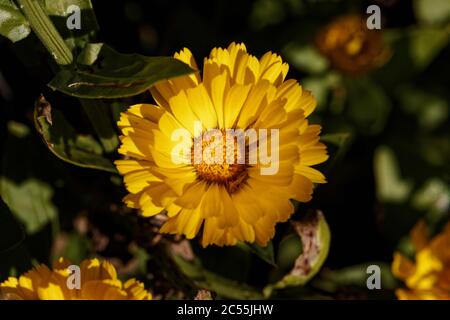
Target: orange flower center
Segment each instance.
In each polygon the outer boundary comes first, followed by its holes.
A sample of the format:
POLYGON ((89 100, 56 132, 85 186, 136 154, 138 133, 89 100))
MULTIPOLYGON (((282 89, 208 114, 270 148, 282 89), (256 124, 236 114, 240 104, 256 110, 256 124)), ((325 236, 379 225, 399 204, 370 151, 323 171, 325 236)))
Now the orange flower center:
POLYGON ((239 161, 241 152, 238 146, 237 139, 233 138, 228 138, 222 128, 220 136, 212 136, 208 138, 195 138, 191 152, 192 162, 196 172, 198 179, 210 183, 216 183, 224 186, 230 194, 236 192, 240 187, 248 178, 247 165, 248 155, 246 150, 244 161, 239 161))

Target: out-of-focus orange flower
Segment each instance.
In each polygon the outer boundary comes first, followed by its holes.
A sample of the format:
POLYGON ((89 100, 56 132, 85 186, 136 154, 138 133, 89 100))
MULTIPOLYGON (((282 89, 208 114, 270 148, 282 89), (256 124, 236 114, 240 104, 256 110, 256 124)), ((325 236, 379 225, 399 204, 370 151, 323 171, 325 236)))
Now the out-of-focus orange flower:
POLYGON ((381 30, 369 30, 366 25, 366 19, 358 15, 346 15, 335 19, 329 24, 320 30, 316 36, 315 43, 320 52, 328 57, 333 67, 345 73, 354 75, 367 73, 367 72, 384 64, 390 58, 391 54, 390 50, 384 45, 381 30))
POLYGON ((412 230, 410 234, 413 244, 416 250, 415 259, 415 263, 397 251, 394 255, 394 260, 392 264, 392 271, 395 276, 405 282, 407 288, 396 289, 396 293, 397 297, 402 300, 450 300, 450 221, 446 226, 442 232, 429 241, 426 232, 426 224, 421 220, 412 230))

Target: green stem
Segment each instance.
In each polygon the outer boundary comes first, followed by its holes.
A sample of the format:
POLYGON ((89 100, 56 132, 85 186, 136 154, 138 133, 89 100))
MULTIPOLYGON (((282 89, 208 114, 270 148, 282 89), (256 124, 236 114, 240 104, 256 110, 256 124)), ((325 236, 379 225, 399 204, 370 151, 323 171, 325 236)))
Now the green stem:
POLYGON ((34 32, 44 45, 58 64, 61 65, 68 65, 72 63, 73 59, 72 52, 66 44, 37 0, 17 0, 22 11, 28 20, 34 32))

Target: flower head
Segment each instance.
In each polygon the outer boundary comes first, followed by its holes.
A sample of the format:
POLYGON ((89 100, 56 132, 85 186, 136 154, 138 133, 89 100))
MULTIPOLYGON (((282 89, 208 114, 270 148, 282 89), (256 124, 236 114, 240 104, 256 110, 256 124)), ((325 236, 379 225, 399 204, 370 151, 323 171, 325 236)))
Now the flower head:
POLYGON ((362 17, 358 15, 346 15, 336 19, 319 31, 316 37, 315 42, 317 47, 330 61, 335 68, 349 74, 362 74, 367 72, 384 64, 390 58, 390 51, 384 46, 381 31, 377 30, 369 30, 366 25, 366 20, 362 17))
MULTIPOLYGON (((202 230, 202 245, 234 245, 238 241, 256 242, 264 246, 273 236, 276 223, 287 220, 294 211, 290 198, 304 203, 311 199, 313 183, 325 183, 325 176, 311 166, 324 162, 327 158, 326 146, 319 142, 320 126, 309 124, 306 118, 315 110, 316 100, 294 80, 285 80, 289 68, 278 55, 268 52, 259 59, 247 53, 245 45, 232 43, 227 49, 214 48, 204 61, 202 76, 198 73, 158 83, 150 90, 158 105, 142 104, 132 106, 122 115, 118 124, 122 131, 120 153, 126 156, 125 160, 116 161, 117 168, 124 177, 124 181, 129 193, 124 200, 127 205, 140 210, 144 216, 152 216, 164 212, 167 218, 160 231, 164 233, 183 234, 189 239, 193 238, 202 230)), ((174 56, 197 70, 196 63, 189 49, 185 49, 174 56)))
POLYGON ((143 284, 132 278, 124 283, 117 278, 116 271, 112 264, 107 261, 95 259, 85 260, 80 264, 80 288, 71 288, 68 284, 69 277, 72 272, 67 268, 72 264, 64 258, 60 258, 55 262, 52 270, 44 265, 40 265, 29 271, 19 277, 10 277, 0 285, 0 298, 5 299, 38 300, 144 300, 148 300, 152 297, 150 293, 145 290, 143 284))
POLYGON ((407 288, 403 289, 397 289, 396 294, 399 299, 406 300, 426 300, 430 299, 435 300, 450 300, 450 223, 447 224, 442 232, 429 241, 426 232, 426 226, 424 221, 420 221, 411 232, 411 238, 416 250, 415 258, 415 262, 410 260, 399 252, 395 252, 392 267, 392 271, 395 276, 405 282, 407 288))

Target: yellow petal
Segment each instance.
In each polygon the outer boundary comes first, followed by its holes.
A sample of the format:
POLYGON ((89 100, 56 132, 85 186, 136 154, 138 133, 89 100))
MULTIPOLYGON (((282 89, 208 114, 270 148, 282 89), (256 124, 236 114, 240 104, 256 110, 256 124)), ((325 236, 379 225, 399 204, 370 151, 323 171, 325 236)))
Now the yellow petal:
MULTIPOLYGON (((185 63, 190 66, 193 70, 198 70, 198 67, 194 57, 191 51, 187 48, 183 48, 181 51, 174 54, 174 58, 179 60, 185 63)), ((189 76, 191 77, 193 81, 200 82, 200 78, 197 72, 194 73, 189 76)))
POLYGON ((205 183, 201 181, 195 181, 187 187, 183 194, 175 201, 175 205, 176 204, 184 208, 190 209, 194 209, 198 207, 205 193, 207 187, 205 183))
POLYGON ((39 287, 37 290, 38 296, 40 300, 65 300, 65 297, 62 288, 57 284, 49 282, 46 287, 39 287))
POLYGON ((132 114, 139 117, 146 119, 153 123, 157 123, 164 112, 165 111, 161 108, 155 105, 151 104, 137 104, 129 107, 129 109, 125 112, 128 114, 132 114))
MULTIPOLYGON (((177 95, 170 98, 169 100, 169 104, 173 114, 180 124, 186 129, 194 136, 194 123, 199 120, 192 110, 187 96, 185 91, 180 91, 177 95)), ((173 130, 180 128, 176 127, 171 130, 173 130)), ((170 132, 170 136, 173 134, 170 132)))
POLYGON ((415 271, 415 267, 413 262, 400 253, 395 251, 392 266, 392 273, 398 278, 402 280, 405 280, 411 276, 412 276, 415 271))
POLYGON ((262 217, 263 211, 259 202, 259 198, 248 185, 243 185, 237 192, 232 194, 232 200, 235 205, 241 219, 250 224, 255 223, 258 219, 262 217))
POLYGON ((311 181, 303 176, 299 174, 294 174, 294 176, 291 184, 287 189, 287 191, 291 193, 291 198, 296 200, 300 202, 308 202, 311 200, 313 191, 313 185, 311 181))
POLYGON ((328 156, 325 145, 320 143, 310 147, 304 148, 300 147, 300 164, 308 166, 316 165, 326 161, 328 158, 328 156))
MULTIPOLYGON (((241 110, 237 124, 237 127, 245 129, 246 128, 255 121, 261 112, 262 109, 267 105, 268 101, 267 95, 272 85, 267 81, 262 81, 252 87, 244 104, 241 110)), ((274 87, 271 91, 275 91, 274 87)))
POLYGON ((124 283, 124 289, 128 294, 129 299, 134 300, 150 300, 152 299, 152 295, 148 292, 145 289, 144 285, 140 282, 134 279, 130 279, 124 283))
POLYGON ((236 226, 239 222, 239 216, 235 206, 228 192, 224 187, 219 187, 221 201, 220 205, 223 207, 224 213, 218 217, 218 223, 221 228, 232 227, 236 226))
POLYGON ((221 239, 225 231, 221 228, 219 228, 218 223, 218 219, 215 217, 211 217, 206 219, 205 218, 204 228, 203 226, 202 246, 205 247, 209 245, 214 243, 219 245, 222 244, 216 240, 221 239))
POLYGON ((268 52, 262 56, 260 60, 260 74, 259 78, 262 80, 267 80, 276 85, 276 86, 280 85, 286 76, 289 68, 287 64, 282 62, 281 57, 271 52, 268 52))
POLYGON ((151 169, 154 164, 148 161, 142 160, 144 161, 136 160, 117 160, 114 162, 120 174, 124 175, 128 173, 138 171, 151 169))
POLYGON ((189 185, 195 181, 197 177, 193 167, 189 166, 179 168, 155 168, 155 172, 157 172, 166 177, 162 178, 166 184, 175 191, 176 194, 181 195, 184 191, 187 185, 189 185))
POLYGON ((306 166, 298 164, 297 164, 295 168, 295 172, 307 178, 313 182, 314 183, 326 183, 326 179, 324 175, 319 171, 313 168, 306 166))
POLYGON ((82 286, 80 298, 83 300, 124 300, 128 297, 126 293, 115 286, 110 285, 108 282, 96 280, 92 280, 82 286))
POLYGON ((199 208, 197 208, 192 210, 188 209, 182 209, 179 214, 165 222, 163 226, 159 229, 161 233, 167 233, 184 234, 187 239, 191 239, 195 237, 198 232, 203 221, 202 215, 199 208))
POLYGON ((267 216, 261 219, 260 219, 256 222, 254 226, 256 243, 262 246, 266 246, 269 240, 272 239, 275 233, 275 224, 273 220, 270 216, 267 216))
POLYGON ((53 265, 53 269, 55 270, 59 270, 64 271, 71 265, 73 264, 71 261, 63 257, 59 257, 58 259, 54 261, 53 265))
POLYGON ((247 242, 252 243, 255 241, 255 232, 251 224, 246 223, 246 222, 241 219, 238 225, 231 229, 230 231, 233 235, 238 241, 243 241, 247 242))
POLYGON ((287 114, 283 107, 285 102, 286 101, 280 100, 274 100, 265 107, 262 110, 254 126, 258 128, 268 129, 273 128, 279 129, 283 122, 287 121, 287 114))
POLYGON ((145 188, 149 186, 153 183, 163 181, 159 177, 155 176, 151 170, 147 169, 148 170, 144 170, 136 171, 129 173, 124 176, 124 182, 126 187, 128 191, 134 194, 140 192, 145 188))
POLYGON ((420 220, 413 228, 410 233, 411 240, 417 252, 423 249, 428 243, 427 226, 424 220, 420 220))
POLYGON ((203 84, 200 84, 199 86, 189 89, 186 92, 192 110, 196 116, 202 123, 204 128, 208 129, 217 128, 217 118, 216 111, 208 94, 203 84))
POLYGON ((241 85, 237 84, 230 87, 224 106, 224 128, 233 128, 239 114, 246 100, 250 90, 252 86, 248 85, 241 85))
POLYGON ((98 280, 117 280, 117 274, 115 269, 111 263, 105 260, 101 262, 98 258, 91 259, 85 260, 81 263, 80 267, 81 279, 81 283, 84 284, 89 281, 98 280))
POLYGON ((220 187, 217 183, 213 183, 206 187, 201 206, 201 210, 204 218, 215 217, 225 214, 225 207, 222 205, 220 187))
POLYGON ((302 93, 302 95, 298 102, 305 113, 305 117, 309 116, 315 109, 317 105, 317 103, 316 99, 312 96, 311 92, 304 90, 302 93))
POLYGON ((229 84, 227 75, 224 71, 219 75, 214 77, 211 81, 211 87, 207 89, 216 111, 217 119, 219 128, 225 128, 224 123, 224 111, 225 97, 227 96, 229 88, 229 84))

